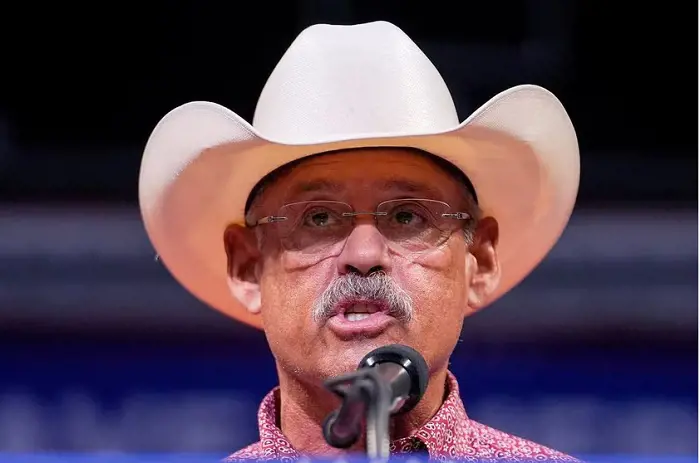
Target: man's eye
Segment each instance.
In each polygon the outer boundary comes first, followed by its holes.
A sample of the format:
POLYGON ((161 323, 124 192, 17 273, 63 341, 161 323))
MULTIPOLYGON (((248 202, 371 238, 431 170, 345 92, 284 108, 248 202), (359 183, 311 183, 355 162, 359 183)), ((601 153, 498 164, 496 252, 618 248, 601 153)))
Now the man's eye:
POLYGON ((323 210, 317 210, 313 211, 310 211, 305 214, 303 222, 304 226, 317 227, 327 227, 333 225, 338 222, 338 218, 331 211, 323 210))
POLYGON ((409 211, 398 211, 394 216, 395 221, 399 223, 399 224, 406 225, 411 224, 417 217, 415 214, 409 211))

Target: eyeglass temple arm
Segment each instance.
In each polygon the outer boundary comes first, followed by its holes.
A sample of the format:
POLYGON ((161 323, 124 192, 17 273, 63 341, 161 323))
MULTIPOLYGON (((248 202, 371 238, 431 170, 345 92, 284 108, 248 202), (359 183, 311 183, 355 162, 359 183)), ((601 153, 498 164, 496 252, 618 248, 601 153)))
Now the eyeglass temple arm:
POLYGON ((464 212, 457 212, 453 213, 443 213, 442 216, 446 218, 451 218, 461 220, 466 220, 471 218, 471 214, 464 212))
POLYGON ((267 216, 260 219, 255 223, 256 225, 279 222, 287 220, 288 218, 284 216, 267 216))

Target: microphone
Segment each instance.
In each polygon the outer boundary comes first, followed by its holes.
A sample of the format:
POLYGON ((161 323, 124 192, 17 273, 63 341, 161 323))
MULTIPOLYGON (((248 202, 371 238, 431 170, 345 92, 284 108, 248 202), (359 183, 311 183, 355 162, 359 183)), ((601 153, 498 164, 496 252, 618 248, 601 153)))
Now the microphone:
POLYGON ((366 355, 361 361, 356 372, 330 379, 325 382, 325 386, 343 399, 341 407, 327 416, 323 425, 323 434, 326 441, 335 448, 348 448, 354 444, 362 433, 361 426, 371 405, 381 402, 380 398, 384 397, 388 400, 386 412, 390 415, 399 415, 412 410, 421 399, 426 390, 429 376, 428 367, 422 356, 415 350, 405 345, 395 344, 377 348, 366 355))
POLYGON ((417 351, 407 346, 398 344, 377 348, 365 356, 360 363, 358 368, 376 368, 379 374, 389 385, 392 391, 392 414, 402 414, 412 410, 421 399, 427 387, 429 375, 427 363, 417 351))

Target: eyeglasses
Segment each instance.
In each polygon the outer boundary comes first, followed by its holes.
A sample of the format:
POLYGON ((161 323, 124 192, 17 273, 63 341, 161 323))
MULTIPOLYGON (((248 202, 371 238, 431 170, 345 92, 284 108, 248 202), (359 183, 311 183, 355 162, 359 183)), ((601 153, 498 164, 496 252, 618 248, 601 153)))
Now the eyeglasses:
POLYGON ((415 253, 434 248, 443 244, 462 222, 472 218, 469 213, 450 211, 450 205, 444 202, 430 199, 396 199, 379 203, 375 212, 357 212, 347 203, 332 201, 312 201, 296 202, 282 206, 277 214, 263 217, 251 225, 275 224, 282 245, 286 250, 300 252, 307 254, 322 254, 332 252, 338 247, 342 245, 355 227, 355 218, 364 215, 374 215, 377 229, 392 247, 401 252, 415 253))

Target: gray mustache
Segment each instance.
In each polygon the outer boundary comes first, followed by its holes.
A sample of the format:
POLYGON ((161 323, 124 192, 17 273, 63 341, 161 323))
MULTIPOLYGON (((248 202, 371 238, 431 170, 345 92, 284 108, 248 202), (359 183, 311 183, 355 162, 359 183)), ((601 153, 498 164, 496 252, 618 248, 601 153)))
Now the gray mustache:
POLYGON ((396 284, 394 280, 383 272, 377 272, 365 277, 355 273, 348 274, 334 280, 314 304, 313 313, 314 322, 323 322, 332 316, 336 307, 343 302, 350 300, 362 300, 369 301, 386 306, 390 315, 404 322, 408 322, 412 319, 414 311, 413 302, 409 294, 396 284))

